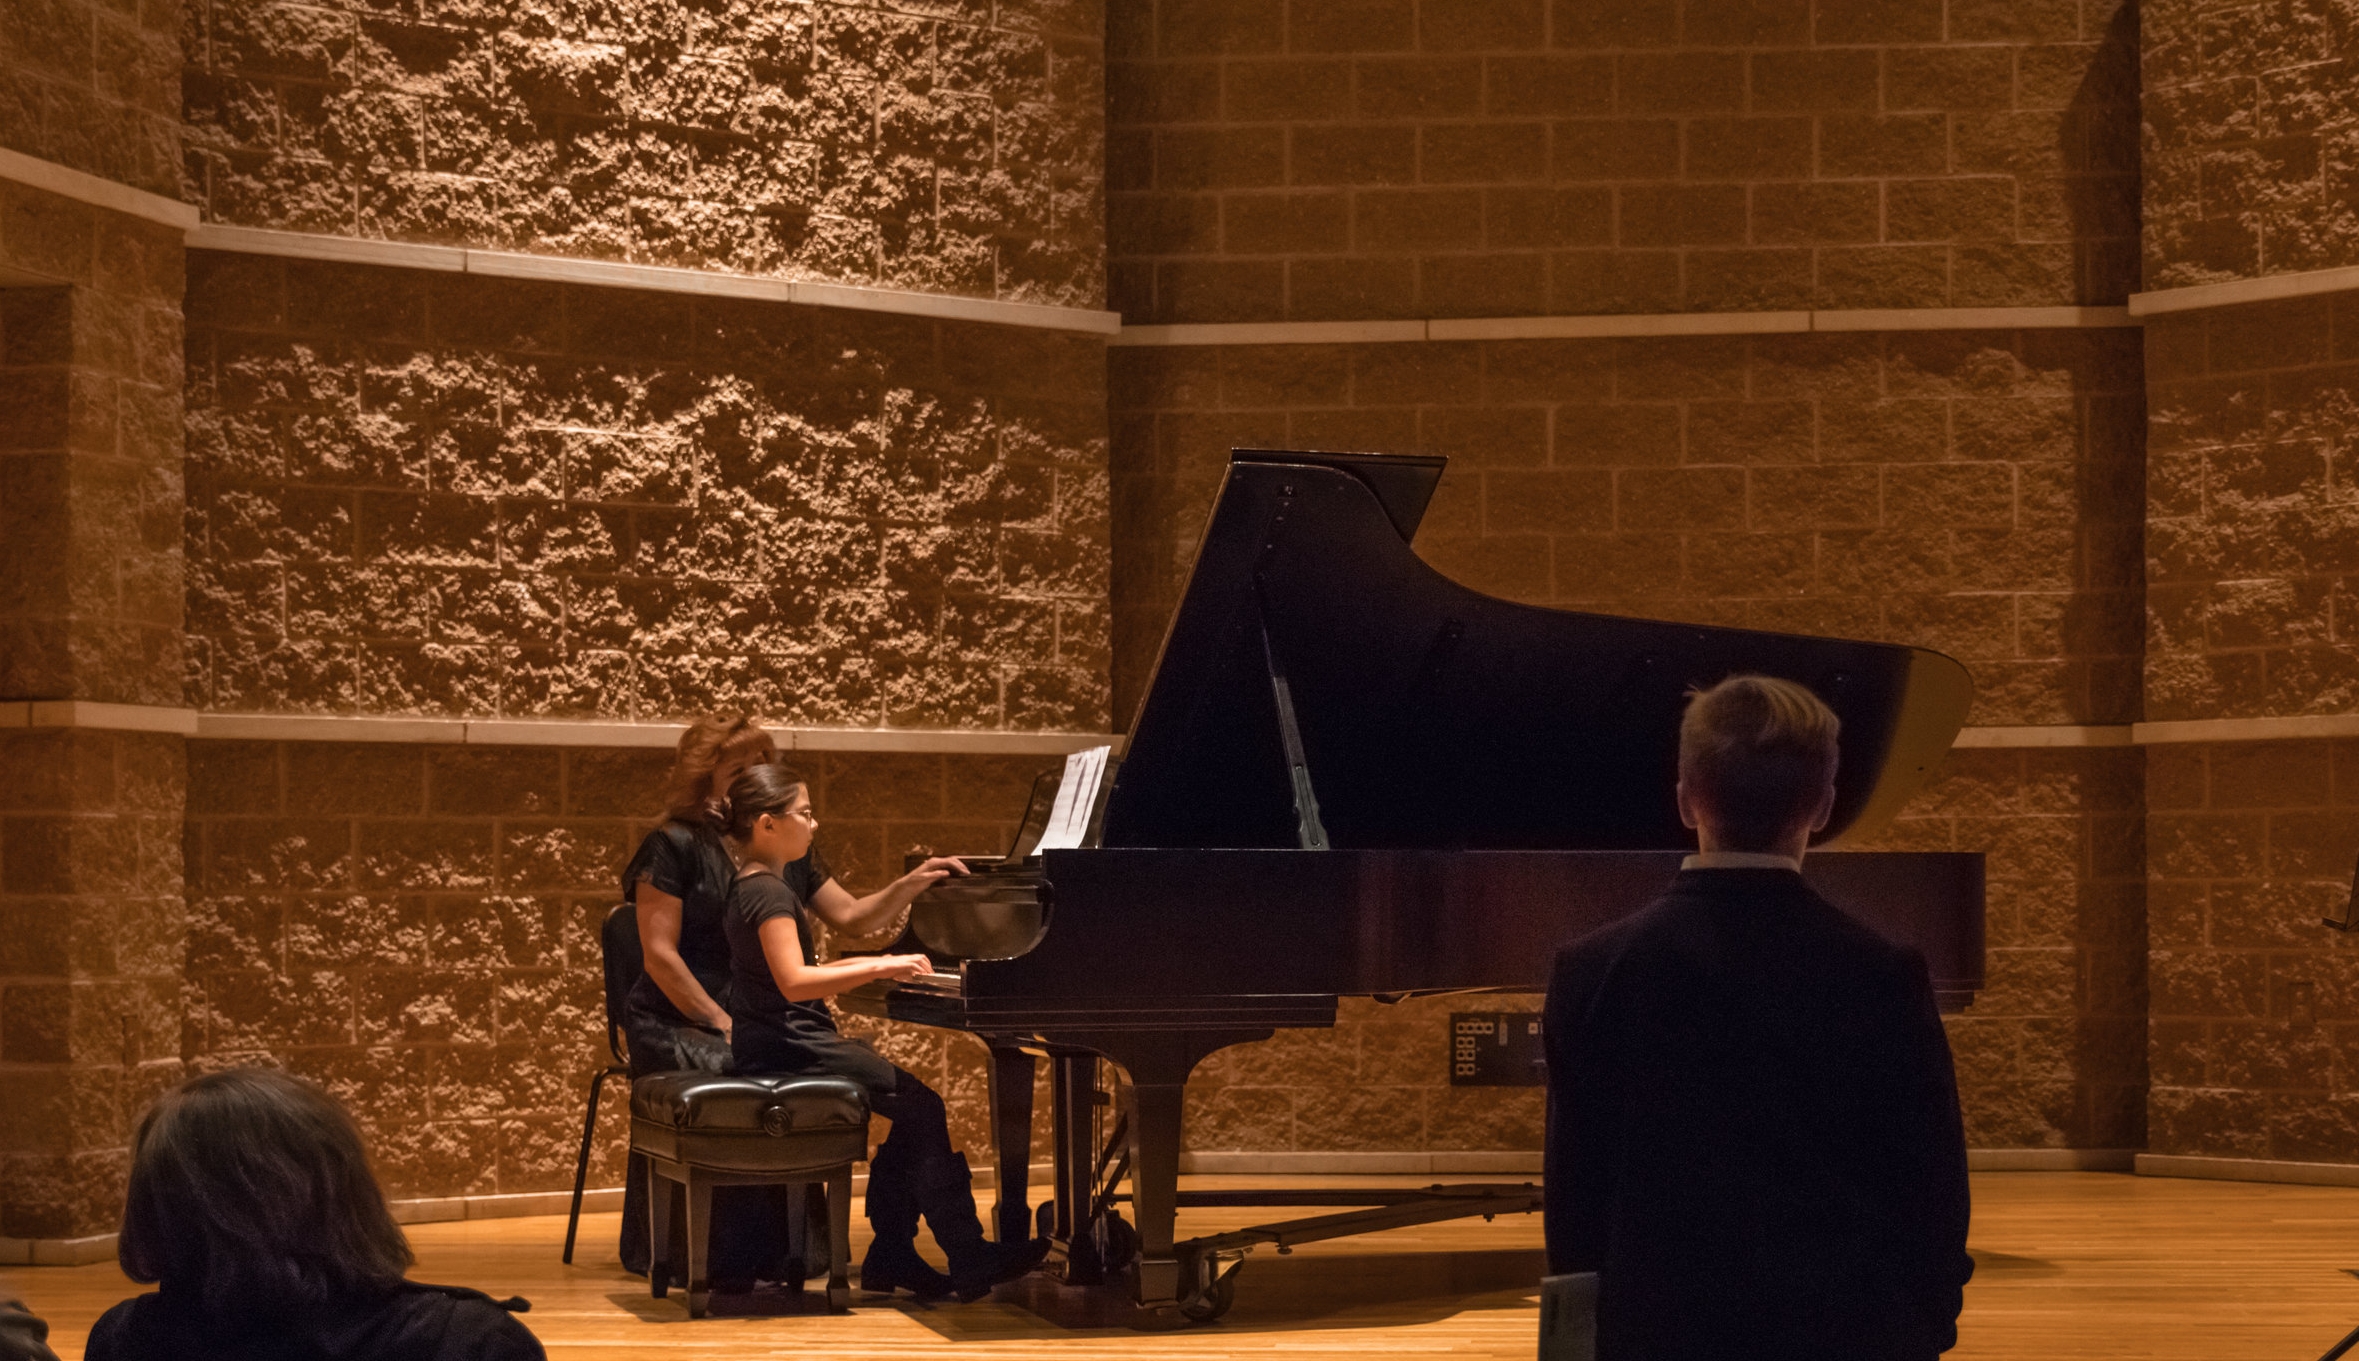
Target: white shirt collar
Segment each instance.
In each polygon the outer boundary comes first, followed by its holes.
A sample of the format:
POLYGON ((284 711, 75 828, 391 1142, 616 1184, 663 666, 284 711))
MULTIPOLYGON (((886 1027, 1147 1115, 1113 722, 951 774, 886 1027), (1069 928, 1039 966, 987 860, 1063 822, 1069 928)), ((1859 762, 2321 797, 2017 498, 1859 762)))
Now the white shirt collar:
POLYGON ((1767 853, 1724 851, 1690 853, 1681 863, 1681 870, 1724 869, 1781 869, 1799 873, 1802 867, 1800 858, 1767 853))

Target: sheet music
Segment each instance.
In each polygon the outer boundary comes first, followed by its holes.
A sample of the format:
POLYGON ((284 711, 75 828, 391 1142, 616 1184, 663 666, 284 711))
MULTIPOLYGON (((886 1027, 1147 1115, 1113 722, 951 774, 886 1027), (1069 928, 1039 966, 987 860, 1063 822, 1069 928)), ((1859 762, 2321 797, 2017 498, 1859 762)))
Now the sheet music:
POLYGON ((1111 751, 1111 746, 1100 746, 1069 754, 1048 823, 1035 850, 1079 848, 1083 844, 1111 751))

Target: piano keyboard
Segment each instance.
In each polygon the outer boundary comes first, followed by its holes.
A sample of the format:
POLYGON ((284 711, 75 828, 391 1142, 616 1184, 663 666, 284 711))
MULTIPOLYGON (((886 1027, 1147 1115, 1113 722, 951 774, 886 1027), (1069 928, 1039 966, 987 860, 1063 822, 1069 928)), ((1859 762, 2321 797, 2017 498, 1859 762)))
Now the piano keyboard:
POLYGON ((964 974, 959 972, 938 972, 919 975, 899 981, 896 988, 936 995, 954 997, 963 995, 964 974))

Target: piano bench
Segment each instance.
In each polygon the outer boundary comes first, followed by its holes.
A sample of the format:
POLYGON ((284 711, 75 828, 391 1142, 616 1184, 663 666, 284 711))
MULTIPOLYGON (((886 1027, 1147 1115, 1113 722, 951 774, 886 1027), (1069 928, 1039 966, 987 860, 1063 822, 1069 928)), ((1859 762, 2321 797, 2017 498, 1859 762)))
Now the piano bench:
POLYGON ((631 1152, 645 1156, 649 1170, 650 1283, 654 1297, 665 1297, 670 1281, 671 1182, 679 1185, 685 1203, 689 1316, 702 1317, 708 1303, 712 1188, 733 1185, 788 1185, 807 1214, 795 1217, 799 1240, 824 1235, 828 1246, 828 1305, 838 1313, 849 1307, 849 1213, 852 1167, 868 1155, 868 1112, 865 1094, 856 1083, 837 1077, 740 1076, 686 1071, 647 1075, 632 1083, 631 1152), (814 1187, 823 1191, 825 1222, 808 1192, 814 1187))

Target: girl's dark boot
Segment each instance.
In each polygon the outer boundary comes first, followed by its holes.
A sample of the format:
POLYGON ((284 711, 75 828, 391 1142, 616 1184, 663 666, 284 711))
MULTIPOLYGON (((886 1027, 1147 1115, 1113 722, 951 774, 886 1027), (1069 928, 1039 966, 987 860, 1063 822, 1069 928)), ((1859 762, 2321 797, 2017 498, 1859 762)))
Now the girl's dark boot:
POLYGON ((948 1256, 950 1286, 962 1303, 982 1299, 995 1285, 1019 1278, 1037 1267, 1051 1249, 1049 1240, 1042 1238, 1012 1243, 996 1243, 985 1238, 972 1193, 972 1173, 963 1154, 955 1154, 922 1170, 916 1182, 916 1201, 936 1241, 948 1256))
POLYGON ((940 1299, 952 1293, 952 1280, 926 1262, 913 1246, 920 1216, 904 1167, 883 1150, 871 1164, 865 1208, 874 1236, 860 1267, 861 1285, 864 1291, 887 1294, 904 1289, 922 1301, 940 1299))

